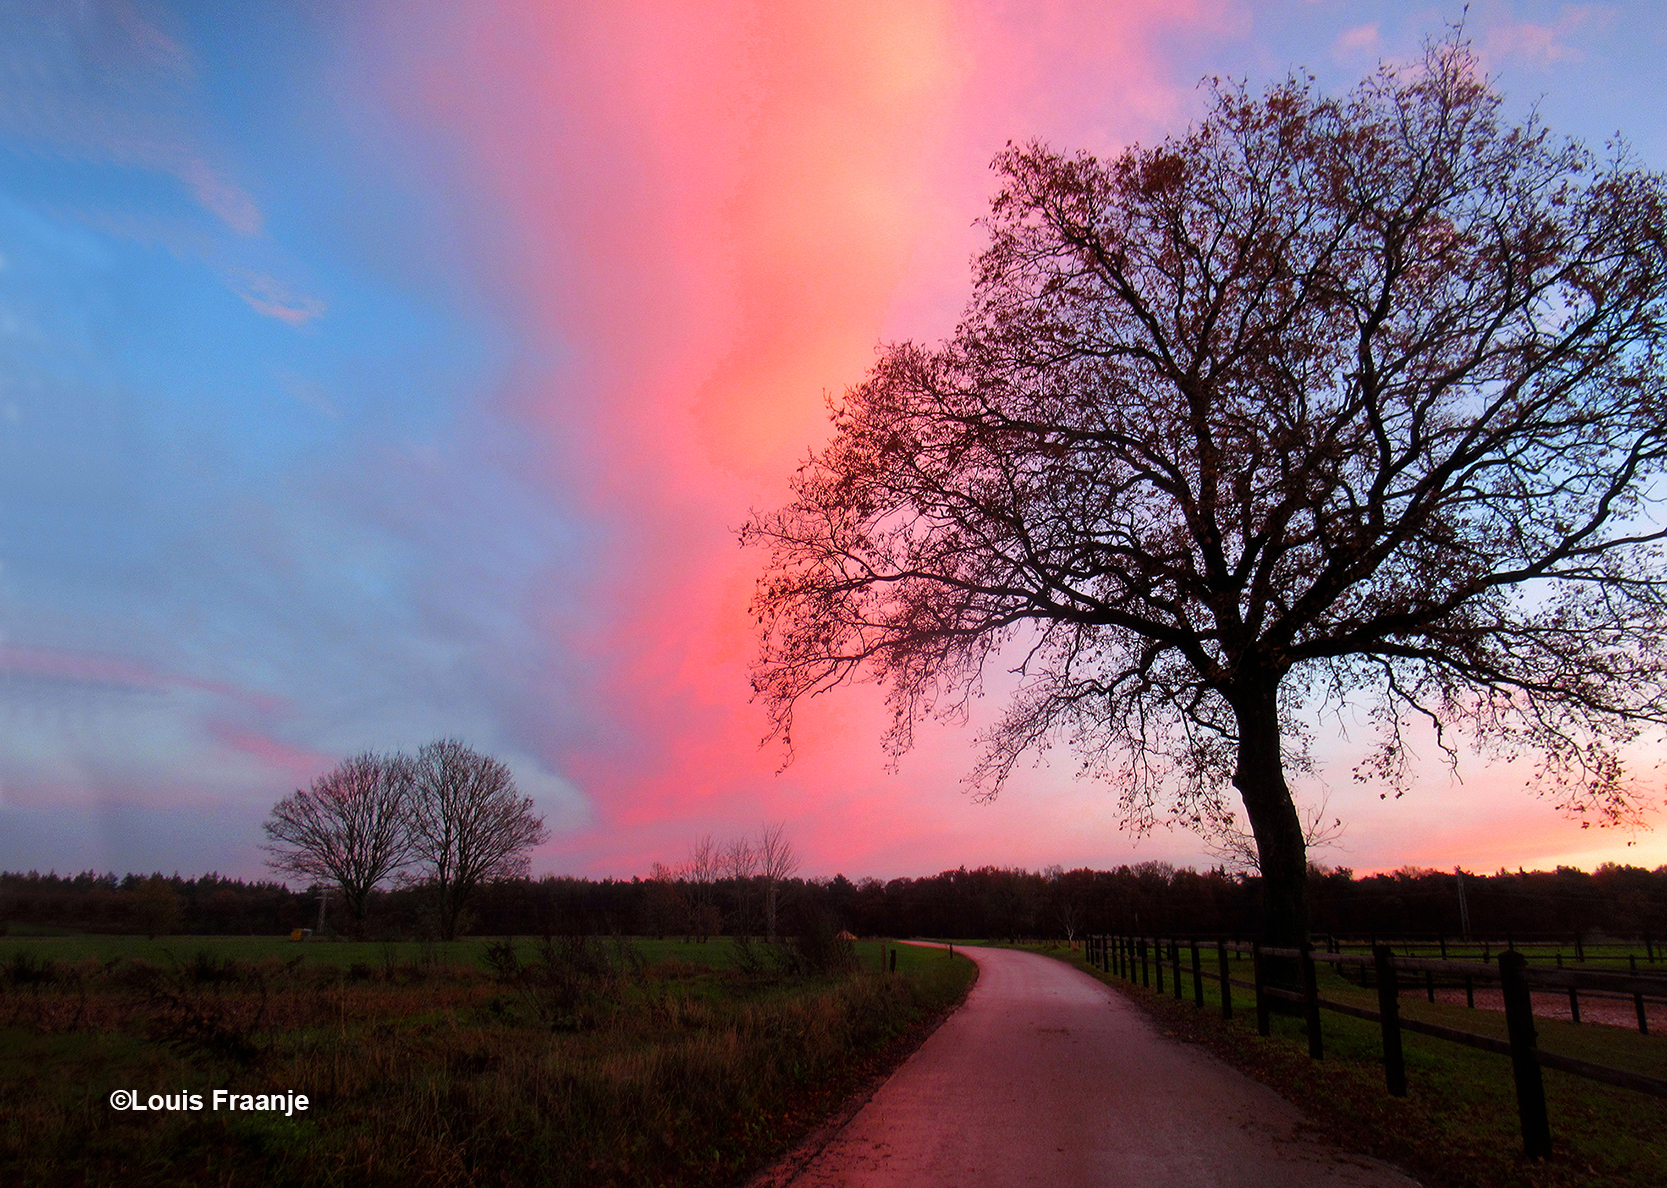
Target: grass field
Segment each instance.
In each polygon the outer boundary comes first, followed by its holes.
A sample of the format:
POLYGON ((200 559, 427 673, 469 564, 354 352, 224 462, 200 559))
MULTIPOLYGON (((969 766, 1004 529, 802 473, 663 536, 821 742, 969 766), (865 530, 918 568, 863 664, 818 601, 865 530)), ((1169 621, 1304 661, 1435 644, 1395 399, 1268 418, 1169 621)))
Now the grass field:
MULTIPOLYGON (((1234 987, 1234 1020, 1222 1021, 1218 984, 1205 980, 1205 1009, 1195 1009, 1189 961, 1183 964, 1183 1001, 1176 1001, 1166 967, 1164 995, 1086 966, 1081 951, 1041 946, 1037 950, 1077 965, 1112 985, 1148 1011, 1165 1031, 1204 1045, 1296 1102, 1343 1145, 1399 1164, 1427 1184, 1460 1188, 1654 1188, 1667 1183, 1667 1101, 1545 1069, 1543 1074, 1554 1147, 1553 1159, 1542 1164, 1525 1161, 1509 1059, 1404 1031, 1408 1097, 1398 1100, 1385 1092, 1380 1031, 1376 1024, 1322 1010, 1323 1061, 1310 1060, 1302 1020, 1275 1015, 1268 1039, 1256 1035, 1253 994, 1234 987)), ((1538 1018, 1536 1022, 1541 1049, 1667 1078, 1667 1036, 1615 1027, 1538 1018)), ((1428 1003, 1422 993, 1401 992, 1401 1015, 1504 1039, 1503 1014, 1447 1003, 1428 1003)), ((1375 1009, 1376 991, 1363 991, 1321 966, 1320 996, 1375 1009)), ((1248 961, 1235 964, 1233 977, 1250 978, 1248 961)))
MULTIPOLYGON (((65 962, 139 959, 165 966, 203 951, 219 958, 258 962, 269 958, 345 968, 358 964, 377 969, 409 962, 450 965, 483 964, 487 950, 502 938, 474 936, 452 941, 360 941, 332 938, 293 942, 286 937, 250 936, 170 936, 154 938, 89 933, 46 936, 0 935, 0 964, 10 961, 14 952, 28 952, 38 959, 65 962)), ((650 962, 669 959, 726 969, 732 964, 733 946, 729 938, 719 938, 702 944, 669 939, 633 938, 633 946, 650 962)), ((857 942, 858 946, 877 952, 878 941, 857 942)), ((528 947, 532 938, 518 938, 517 943, 528 947)))
POLYGON ((897 974, 882 974, 879 942, 857 943, 854 970, 797 972, 763 946, 642 940, 465 940, 446 945, 282 941, 263 938, 142 938, 83 936, 0 939, 0 1184, 280 1184, 731 1184, 774 1156, 872 1074, 906 1051, 913 1033, 961 998, 974 973, 970 962, 936 951, 899 947, 897 974), (138 1113, 113 1110, 108 1097, 117 1089, 172 1095, 306 1093, 311 1108, 293 1115, 194 1108, 138 1113))

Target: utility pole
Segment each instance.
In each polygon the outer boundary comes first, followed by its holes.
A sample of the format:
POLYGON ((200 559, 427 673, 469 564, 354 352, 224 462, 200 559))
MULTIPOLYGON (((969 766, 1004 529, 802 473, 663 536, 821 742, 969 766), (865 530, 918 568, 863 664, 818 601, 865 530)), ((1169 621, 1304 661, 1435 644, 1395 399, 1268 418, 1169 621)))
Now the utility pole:
POLYGON ((1463 871, 1456 865, 1454 871, 1456 879, 1461 928, 1462 933, 1467 940, 1470 934, 1470 923, 1466 898, 1463 871))

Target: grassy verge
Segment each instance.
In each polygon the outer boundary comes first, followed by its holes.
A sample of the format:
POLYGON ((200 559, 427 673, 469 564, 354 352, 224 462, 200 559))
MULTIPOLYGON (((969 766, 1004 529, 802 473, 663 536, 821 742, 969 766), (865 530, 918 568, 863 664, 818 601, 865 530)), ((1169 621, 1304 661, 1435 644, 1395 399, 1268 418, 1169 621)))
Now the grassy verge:
POLYGON ((903 947, 895 976, 878 974, 878 944, 858 946, 856 970, 818 974, 784 971, 766 954, 739 955, 730 941, 684 946, 671 942, 460 943, 461 952, 406 958, 318 943, 264 951, 271 942, 237 939, 171 945, 171 962, 132 956, 0 955, 0 1183, 25 1185, 262 1184, 730 1184, 784 1149, 904 1047, 922 1022, 958 1002, 973 976, 970 961, 903 947), (313 1105, 302 1115, 198 1109, 137 1113, 112 1110, 108 1094, 123 1087, 148 1094, 306 1093, 313 1105), (332 947, 348 960, 325 960, 332 947))
MULTIPOLYGON (((1509 1059, 1403 1032, 1409 1095, 1393 1099, 1385 1091, 1379 1026, 1322 1010, 1323 1061, 1310 1060, 1302 1020, 1275 1015, 1269 1038, 1256 1035, 1253 995, 1235 987, 1233 1021, 1221 1019, 1219 986, 1206 979, 1204 1010, 1195 1008, 1189 961, 1183 965, 1183 1001, 1175 1000, 1167 967, 1164 995, 1086 966, 1081 950, 1040 948, 1036 950, 1076 965, 1117 989, 1147 1012, 1166 1033, 1204 1046, 1293 1101, 1342 1145, 1399 1164, 1427 1184, 1460 1188, 1646 1188, 1667 1183, 1667 1102, 1544 1069, 1545 1090, 1554 1143, 1553 1159, 1542 1164, 1525 1161, 1509 1059)), ((1542 1049, 1667 1077, 1667 1037, 1542 1019, 1536 1021, 1542 1049)), ((1499 1013, 1423 1001, 1423 997, 1402 991, 1402 1015, 1504 1038, 1504 1019, 1499 1013)), ((1321 997, 1375 1008, 1375 992, 1363 992, 1328 970, 1321 970, 1321 997)), ((1249 978, 1248 963, 1238 963, 1232 976, 1249 978)))

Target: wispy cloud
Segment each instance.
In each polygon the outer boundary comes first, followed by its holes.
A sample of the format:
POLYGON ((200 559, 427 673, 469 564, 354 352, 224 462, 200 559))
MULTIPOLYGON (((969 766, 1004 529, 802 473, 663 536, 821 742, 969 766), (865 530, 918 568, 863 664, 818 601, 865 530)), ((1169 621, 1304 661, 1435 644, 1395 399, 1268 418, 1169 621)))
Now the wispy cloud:
POLYGON ((329 419, 337 419, 342 415, 336 404, 317 383, 288 370, 280 370, 275 377, 282 389, 298 401, 314 409, 329 419))
POLYGON ((242 270, 235 270, 233 282, 234 291, 257 312, 297 327, 303 326, 326 313, 326 303, 319 299, 295 293, 282 283, 269 275, 242 270))
POLYGON ((252 197, 246 191, 217 172, 200 158, 189 158, 176 167, 175 172, 190 189, 202 206, 217 216, 228 226, 242 235, 251 236, 259 234, 263 225, 263 215, 252 197))
POLYGON ((50 154, 167 174, 179 180, 198 205, 241 236, 259 235, 264 219, 255 199, 218 165, 193 113, 195 69, 189 52, 124 0, 85 4, 23 3, 0 10, 0 134, 50 154))
POLYGON ((1337 57, 1352 57, 1378 48, 1381 42, 1379 26, 1376 22, 1349 28, 1338 35, 1333 45, 1333 54, 1337 57))
POLYGON ((244 689, 229 683, 165 670, 140 659, 84 650, 0 644, 0 681, 13 681, 19 678, 59 685, 138 692, 160 692, 177 689, 205 692, 255 711, 269 714, 285 708, 282 699, 244 689))
POLYGON ((1586 52, 1569 42, 1569 36, 1583 27, 1590 27, 1604 11, 1589 5, 1563 7, 1554 21, 1546 22, 1517 20, 1504 10, 1489 14, 1481 47, 1482 56, 1491 62, 1514 57, 1543 68, 1562 62, 1582 61, 1586 52))

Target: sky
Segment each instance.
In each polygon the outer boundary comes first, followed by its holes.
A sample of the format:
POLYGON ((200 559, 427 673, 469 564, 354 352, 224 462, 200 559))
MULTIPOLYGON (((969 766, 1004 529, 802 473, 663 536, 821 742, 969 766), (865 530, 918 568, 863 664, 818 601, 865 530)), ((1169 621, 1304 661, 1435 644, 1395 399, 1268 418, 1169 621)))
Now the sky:
MULTIPOLYGON (((762 559, 736 545, 748 512, 783 503, 792 469, 827 437, 827 398, 860 381, 885 342, 942 340, 965 304, 1001 147, 1030 139, 1104 155, 1180 132, 1206 109, 1210 76, 1265 86, 1299 67, 1336 92, 1459 20, 1516 118, 1535 106, 1551 128, 1599 145, 1619 131, 1652 169, 1667 165, 1666 39, 1652 4, 1368 4, 1358 0, 995 2, 404 3, 0 0, 0 870, 153 870, 265 877, 260 826, 273 804, 350 755, 456 737, 505 761, 552 828, 532 872, 628 877, 685 858, 692 842, 784 823, 806 874, 893 877, 975 865, 1210 864, 1192 834, 1123 830, 1114 791, 1073 779, 1068 759, 1021 770, 992 804, 966 795, 975 726, 937 725, 890 771, 873 687, 830 694, 803 716, 786 770, 747 687, 756 640, 745 608, 762 559)), ((1357 870, 1667 863, 1667 830, 1583 831, 1526 787, 1526 770, 1465 754, 1455 775, 1430 758, 1401 799, 1351 778, 1365 715, 1348 706, 1320 732, 1317 773, 1300 792, 1346 826, 1318 859, 1357 870)), ((1643 752, 1636 770, 1659 804, 1663 774, 1643 752)))

